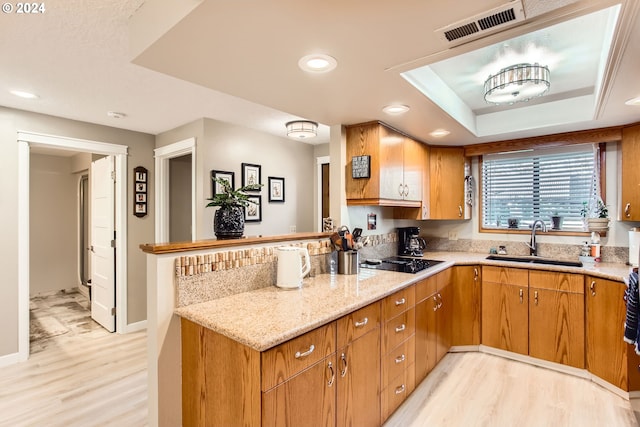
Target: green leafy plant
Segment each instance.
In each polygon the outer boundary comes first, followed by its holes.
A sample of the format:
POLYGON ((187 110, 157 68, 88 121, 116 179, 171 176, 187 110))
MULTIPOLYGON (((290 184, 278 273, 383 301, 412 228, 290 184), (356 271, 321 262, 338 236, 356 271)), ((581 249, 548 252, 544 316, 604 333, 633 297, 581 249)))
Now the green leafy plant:
POLYGON ((594 207, 590 209, 588 202, 584 201, 580 213, 583 218, 608 218, 608 207, 604 204, 602 200, 598 200, 594 207))
POLYGON ((252 184, 244 186, 234 190, 228 180, 218 178, 214 178, 212 179, 222 187, 222 191, 215 194, 213 198, 208 198, 206 199, 212 201, 205 206, 208 207, 213 207, 218 206, 224 209, 228 209, 232 207, 246 207, 255 202, 249 199, 250 196, 246 194, 246 191, 253 191, 258 190, 264 185, 260 184, 252 184))

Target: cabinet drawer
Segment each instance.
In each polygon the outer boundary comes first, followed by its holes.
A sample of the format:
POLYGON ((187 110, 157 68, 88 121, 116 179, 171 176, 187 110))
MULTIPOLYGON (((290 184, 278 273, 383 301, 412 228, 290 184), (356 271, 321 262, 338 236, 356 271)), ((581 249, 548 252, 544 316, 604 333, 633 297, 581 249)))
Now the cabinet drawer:
POLYGON ((382 354, 385 355, 395 348, 401 343, 415 333, 415 308, 411 308, 411 309, 390 320, 384 324, 382 348, 382 354))
POLYGON ((262 391, 268 390, 285 381, 292 376, 328 356, 336 350, 335 340, 336 334, 335 322, 316 329, 261 353, 262 366, 261 370, 262 380, 262 391))
POLYGON ((563 273, 543 271, 533 271, 529 271, 529 286, 540 289, 544 289, 562 291, 574 293, 584 294, 584 276, 580 274, 563 273))
POLYGON ((414 286, 410 286, 395 293, 385 298, 382 303, 382 309, 383 313, 382 316, 384 321, 387 321, 395 317, 399 314, 414 306, 415 304, 415 290, 414 286))
POLYGON ((483 266, 482 269, 482 276, 483 282, 490 282, 523 286, 528 286, 529 275, 527 269, 511 268, 505 267, 483 266))
POLYGON ((400 375, 409 366, 414 364, 415 358, 415 334, 402 343, 396 348, 383 357, 382 364, 382 388, 386 388, 392 379, 393 379, 400 375))
POLYGON ((432 295, 436 293, 437 289, 437 275, 433 275, 419 282, 415 285, 416 291, 415 289, 416 297, 416 302, 420 302, 432 295))
POLYGON ((375 328, 379 327, 381 313, 380 302, 376 302, 360 309, 355 312, 341 318, 337 320, 337 348, 342 348, 375 328))
POLYGON ((383 422, 388 418, 413 391, 415 387, 415 372, 414 365, 410 365, 402 374, 392 380, 389 384, 381 393, 381 400, 382 422, 383 422))

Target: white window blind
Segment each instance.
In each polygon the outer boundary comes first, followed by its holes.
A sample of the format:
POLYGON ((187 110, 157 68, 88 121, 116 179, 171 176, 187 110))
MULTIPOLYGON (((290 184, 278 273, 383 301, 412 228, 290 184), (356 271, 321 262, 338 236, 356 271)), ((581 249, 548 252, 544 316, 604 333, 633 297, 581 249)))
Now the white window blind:
POLYGON ((550 226, 552 214, 564 217, 562 229, 567 230, 582 231, 582 217, 580 212, 584 202, 589 201, 594 175, 594 149, 592 144, 580 144, 551 149, 529 150, 524 152, 492 154, 483 156, 482 171, 482 223, 484 228, 508 228, 508 219, 514 218, 519 221, 519 228, 529 228, 535 219, 542 219, 550 226))

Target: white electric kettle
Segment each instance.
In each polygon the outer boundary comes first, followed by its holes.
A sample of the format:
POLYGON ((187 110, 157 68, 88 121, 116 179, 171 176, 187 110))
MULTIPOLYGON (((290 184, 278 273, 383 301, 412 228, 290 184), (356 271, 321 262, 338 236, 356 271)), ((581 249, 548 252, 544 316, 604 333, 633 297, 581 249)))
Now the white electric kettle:
POLYGON ((297 288, 301 287, 303 277, 309 273, 311 267, 309 254, 307 248, 291 247, 283 247, 276 248, 277 258, 277 279, 276 286, 283 288, 297 288))

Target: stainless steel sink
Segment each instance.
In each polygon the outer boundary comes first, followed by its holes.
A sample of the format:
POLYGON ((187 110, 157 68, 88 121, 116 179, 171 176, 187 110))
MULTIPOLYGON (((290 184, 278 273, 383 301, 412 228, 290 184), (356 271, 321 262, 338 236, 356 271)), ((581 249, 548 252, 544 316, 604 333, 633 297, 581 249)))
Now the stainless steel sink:
POLYGON ((543 264, 563 266, 577 267, 581 267, 583 266, 582 262, 578 261, 561 260, 549 258, 540 257, 536 256, 522 256, 500 255, 489 255, 486 259, 490 260, 494 260, 516 262, 538 264, 543 264))

